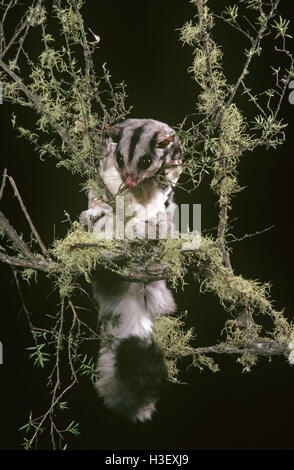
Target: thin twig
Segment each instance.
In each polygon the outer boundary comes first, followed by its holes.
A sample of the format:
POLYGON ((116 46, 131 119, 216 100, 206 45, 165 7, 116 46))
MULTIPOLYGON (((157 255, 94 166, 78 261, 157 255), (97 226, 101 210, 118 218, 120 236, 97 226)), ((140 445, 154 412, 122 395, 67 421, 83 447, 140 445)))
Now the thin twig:
POLYGON ((1 211, 0 214, 0 226, 3 230, 4 232, 17 247, 24 256, 29 260, 33 262, 37 261, 36 260, 35 256, 33 255, 24 242, 19 236, 15 230, 11 225, 8 220, 1 211))
POLYGON ((2 199, 5 187, 7 175, 7 171, 6 168, 5 168, 3 173, 1 186, 0 191, 0 202, 1 200, 2 199))
MULTIPOLYGON (((12 256, 8 255, 5 253, 0 252, 0 261, 15 267, 18 268, 27 268, 48 273, 53 271, 52 264, 47 261, 38 259, 39 258, 27 259, 19 258, 12 256)), ((54 266, 54 271, 58 272, 62 272, 62 267, 56 264, 54 266)))
POLYGON ((29 215, 21 197, 14 180, 11 176, 7 176, 13 188, 15 195, 17 198, 23 212, 36 239, 39 245, 44 256, 46 257, 48 256, 48 252, 37 231, 29 215))
POLYGON ((69 333, 68 338, 67 346, 68 348, 68 356, 71 372, 72 376, 77 380, 76 374, 72 361, 72 352, 71 354, 73 332, 75 324, 78 318, 75 308, 71 300, 70 299, 68 303, 71 309, 73 316, 72 322, 69 333))
MULTIPOLYGON (((259 231, 257 231, 254 233, 249 234, 245 234, 245 235, 239 238, 234 237, 234 239, 226 242, 228 243, 226 244, 231 244, 237 242, 243 241, 243 240, 247 239, 263 234, 268 231, 272 230, 275 226, 273 225, 271 226, 259 231)), ((233 236, 232 233, 231 236, 233 236)))
POLYGON ((228 108, 232 102, 235 96, 237 91, 248 71, 249 66, 254 55, 259 46, 259 45, 264 33, 266 30, 269 22, 273 16, 279 4, 280 0, 275 0, 270 11, 265 19, 263 23, 260 27, 255 39, 252 45, 251 51, 252 51, 250 55, 248 55, 247 59, 244 65, 241 73, 228 99, 226 104, 226 108, 228 108))
POLYGON ((50 407, 46 412, 46 413, 39 418, 35 418, 37 420, 41 418, 41 420, 37 426, 35 427, 35 431, 33 435, 29 441, 27 445, 28 448, 30 448, 34 442, 38 435, 44 422, 52 413, 56 405, 60 402, 62 397, 75 385, 76 381, 76 379, 72 379, 74 380, 64 389, 62 391, 52 402, 50 407))
POLYGON ((233 270, 231 265, 230 258, 229 254, 226 248, 226 235, 228 216, 228 205, 225 203, 221 205, 219 215, 219 222, 217 234, 217 243, 223 257, 224 264, 229 271, 233 274, 233 270))
MULTIPOLYGON (((46 110, 44 106, 35 94, 33 94, 20 78, 14 71, 10 69, 8 65, 0 58, 0 67, 11 77, 14 82, 18 84, 19 88, 21 89, 28 99, 40 113, 44 115, 48 121, 51 126, 53 130, 57 132, 63 141, 70 149, 73 153, 79 156, 79 153, 74 143, 66 131, 58 124, 56 122, 50 113, 46 110)), ((87 168, 84 169, 87 171, 87 168)))

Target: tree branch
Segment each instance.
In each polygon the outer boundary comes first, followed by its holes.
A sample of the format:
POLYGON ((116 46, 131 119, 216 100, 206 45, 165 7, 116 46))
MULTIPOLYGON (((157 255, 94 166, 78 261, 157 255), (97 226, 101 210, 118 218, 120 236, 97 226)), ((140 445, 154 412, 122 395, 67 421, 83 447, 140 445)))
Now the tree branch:
POLYGON ((8 178, 14 190, 14 192, 20 204, 22 210, 28 222, 32 232, 34 234, 44 256, 46 257, 48 256, 48 252, 39 235, 28 213, 21 197, 18 190, 14 180, 12 177, 8 176, 8 178))
MULTIPOLYGON (((53 266, 50 262, 37 259, 39 258, 28 259, 24 259, 10 256, 5 253, 0 252, 0 261, 15 267, 20 268, 30 268, 35 270, 49 273, 53 270, 52 266, 53 266)), ((54 271, 61 272, 63 266, 54 264, 54 271)))
POLYGON ((249 54, 243 68, 241 73, 228 99, 226 104, 226 108, 228 108, 234 99, 237 91, 248 71, 249 66, 253 57, 254 56, 265 31, 267 30, 268 23, 273 16, 279 4, 280 0, 275 0, 269 13, 265 19, 264 17, 264 21, 259 30, 253 43, 251 50, 251 54, 249 54))
POLYGON ((35 257, 28 248, 27 246, 19 236, 13 227, 12 227, 7 219, 1 211, 0 214, 0 228, 1 226, 4 232, 16 246, 20 251, 24 257, 31 261, 35 261, 35 257))
MULTIPOLYGON (((56 131, 63 141, 70 149, 74 154, 79 154, 72 140, 63 128, 59 125, 56 122, 49 112, 45 108, 40 101, 36 95, 32 93, 29 89, 23 82, 19 76, 12 70, 8 66, 0 57, 0 67, 11 77, 14 82, 18 84, 19 88, 21 89, 28 99, 34 106, 37 111, 45 116, 54 131, 56 131)), ((87 170, 85 167, 85 171, 87 170)))
POLYGON ((275 356, 281 356, 287 354, 287 345, 284 345, 279 342, 271 340, 267 340, 259 337, 256 341, 252 341, 245 344, 239 347, 237 346, 228 346, 220 344, 215 346, 211 346, 195 348, 191 353, 191 351, 183 354, 183 355, 188 356, 192 354, 207 354, 211 353, 216 354, 242 355, 249 352, 253 353, 259 356, 264 356, 268 357, 275 356))

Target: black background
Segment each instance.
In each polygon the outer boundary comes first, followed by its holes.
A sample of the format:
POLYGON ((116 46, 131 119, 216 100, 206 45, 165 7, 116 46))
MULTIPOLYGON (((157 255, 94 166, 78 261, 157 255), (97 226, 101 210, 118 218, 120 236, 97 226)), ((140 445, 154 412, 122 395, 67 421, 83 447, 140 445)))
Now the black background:
MULTIPOLYGON (((80 422, 81 438, 70 439, 70 449, 293 449, 294 387, 294 371, 283 358, 261 359, 250 374, 242 374, 242 367, 231 357, 218 357, 221 372, 215 374, 188 367, 189 361, 181 364, 181 379, 190 385, 167 385, 163 391, 156 416, 151 424, 130 424, 102 407, 91 384, 82 378, 70 396, 72 408, 67 418, 80 422)), ((150 0, 146 2, 106 0, 96 0, 83 9, 86 23, 102 39, 97 61, 97 71, 104 60, 108 63, 115 83, 124 80, 128 84, 129 103, 134 106, 131 117, 151 117, 175 126, 193 110, 199 91, 187 72, 192 60, 192 49, 180 44, 177 29, 194 15, 194 7, 187 1, 150 0)), ((246 188, 235 199, 231 215, 234 220, 234 233, 238 236, 275 225, 274 229, 260 236, 235 244, 232 259, 235 272, 250 278, 271 282, 273 298, 278 309, 285 308, 286 317, 293 318, 293 255, 292 240, 293 138, 294 108, 285 97, 281 113, 288 125, 286 143, 274 151, 263 149, 244 155, 240 164, 240 184, 246 188)), ((34 369, 25 348, 33 344, 10 269, 1 265, 1 316, 0 337, 4 351, 4 364, 0 366, 0 410, 1 414, 0 449, 21 449, 22 435, 17 429, 27 421, 30 410, 36 415, 41 414, 47 403, 49 390, 46 386, 46 371, 34 369)), ((54 161, 41 162, 28 143, 18 138, 11 126, 9 117, 12 111, 25 119, 26 113, 4 102, 1 106, 1 169, 6 168, 16 181, 30 214, 44 241, 49 245, 55 236, 62 237, 68 228, 63 222, 65 209, 74 220, 86 206, 86 197, 80 190, 80 180, 63 169, 56 169, 54 161)), ((215 297, 198 293, 198 288, 188 276, 186 289, 175 294, 179 311, 189 310, 188 324, 196 327, 198 345, 215 344, 226 317, 215 297)), ((225 71, 230 81, 235 81, 244 59, 242 49, 250 46, 228 27, 217 25, 214 38, 223 48, 225 71)), ((31 312, 34 324, 41 324, 45 315, 56 311, 55 294, 50 294, 52 287, 41 274, 39 284, 22 285, 24 300, 31 312)), ((177 202, 201 203, 203 228, 213 227, 217 221, 216 199, 210 194, 208 178, 192 196, 178 189, 177 202)), ((274 65, 278 59, 272 45, 268 40, 262 58, 254 60, 249 84, 261 91, 269 86, 271 78, 268 63, 274 65)), ((1 208, 19 231, 29 233, 11 191, 7 191, 1 208)), ((290 32, 294 33, 293 6, 292 0, 281 0, 280 14, 292 21, 290 32)), ((210 0, 211 8, 216 11, 232 2, 210 0)), ((47 449, 50 441, 45 437, 40 440, 40 448, 47 449)), ((242 99, 243 112, 250 115, 250 109, 242 99)), ((38 47, 32 40, 30 48, 38 47)))

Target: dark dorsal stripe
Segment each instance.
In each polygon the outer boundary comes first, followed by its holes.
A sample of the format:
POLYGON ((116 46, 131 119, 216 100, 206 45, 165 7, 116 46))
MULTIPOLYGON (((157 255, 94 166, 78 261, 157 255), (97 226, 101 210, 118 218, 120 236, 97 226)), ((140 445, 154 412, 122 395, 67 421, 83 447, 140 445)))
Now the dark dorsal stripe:
POLYGON ((159 131, 158 131, 154 133, 150 140, 150 148, 151 152, 155 152, 156 146, 158 141, 159 131))
POLYGON ((138 143, 142 134, 144 129, 144 125, 139 127, 138 127, 135 129, 131 138, 130 144, 128 158, 128 160, 130 163, 133 158, 136 146, 138 143))

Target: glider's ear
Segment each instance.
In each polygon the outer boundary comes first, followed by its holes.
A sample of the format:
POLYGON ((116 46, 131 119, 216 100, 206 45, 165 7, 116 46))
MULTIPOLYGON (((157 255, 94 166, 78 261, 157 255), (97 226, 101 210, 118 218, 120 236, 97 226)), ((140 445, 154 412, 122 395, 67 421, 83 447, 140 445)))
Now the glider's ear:
POLYGON ((174 141, 174 137, 173 135, 171 136, 164 137, 160 136, 157 142, 156 147, 161 148, 165 148, 170 142, 174 141))
POLYGON ((107 134, 113 141, 113 142, 117 143, 119 139, 120 134, 120 130, 119 127, 114 126, 110 126, 106 125, 105 128, 107 134))

